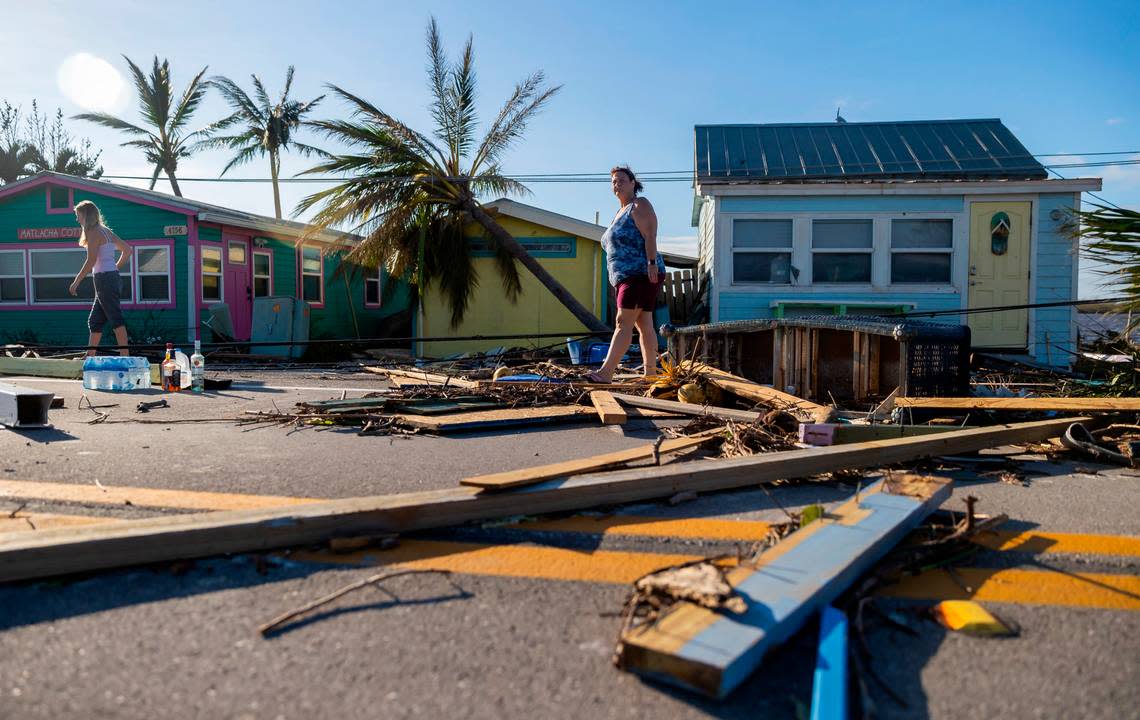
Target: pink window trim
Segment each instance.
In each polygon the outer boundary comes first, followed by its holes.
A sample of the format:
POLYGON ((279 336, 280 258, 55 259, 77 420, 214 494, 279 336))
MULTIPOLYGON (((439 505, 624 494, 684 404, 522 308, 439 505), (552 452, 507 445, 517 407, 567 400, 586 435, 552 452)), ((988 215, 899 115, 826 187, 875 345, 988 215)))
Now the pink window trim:
POLYGON ((198 271, 196 275, 198 279, 198 300, 200 308, 205 308, 209 304, 225 302, 225 259, 226 255, 225 244, 221 242, 205 241, 199 240, 198 245, 199 249, 198 258, 198 271), (218 250, 222 270, 218 273, 219 281, 219 299, 204 299, 203 271, 204 255, 202 251, 207 248, 215 248, 218 250))
POLYGON ((375 277, 364 277, 364 308, 381 308, 383 303, 383 285, 382 278, 383 274, 381 269, 377 268, 375 277), (370 303, 367 298, 368 296, 368 281, 375 280, 378 285, 378 291, 377 295, 378 301, 375 303, 370 303))
POLYGON ((74 212, 74 188, 64 186, 57 184, 48 184, 45 188, 45 206, 46 214, 50 215, 69 214, 74 212), (68 191, 68 207, 64 208, 52 208, 51 203, 51 198, 52 190, 56 188, 66 188, 68 191))
MULTIPOLYGON (((174 275, 174 239, 164 238, 162 239, 125 240, 132 249, 131 265, 132 301, 120 304, 124 310, 163 310, 176 309, 176 281, 174 275), (137 302, 137 264, 135 248, 139 245, 149 247, 168 246, 170 301, 165 303, 137 302)), ((26 302, 22 304, 6 303, 0 306, 6 309, 17 309, 34 311, 49 310, 77 310, 90 307, 91 300, 78 300, 74 302, 38 303, 32 302, 31 251, 38 250, 67 249, 76 250, 82 248, 75 243, 45 242, 32 245, 24 244, 4 244, 0 249, 7 250, 23 250, 25 254, 25 290, 26 302)))
POLYGON ((298 244, 297 249, 297 269, 298 277, 297 294, 298 298, 304 301, 304 288, 303 251, 304 247, 310 247, 316 249, 321 263, 320 274, 320 302, 309 302, 309 307, 320 309, 325 307, 325 278, 324 255, 322 250, 319 246, 298 244))
MULTIPOLYGON (((253 249, 251 255, 254 259, 259 255, 266 256, 269 260, 268 264, 269 272, 268 276, 269 294, 271 297, 274 293, 274 278, 273 255, 272 250, 253 249)), ((256 273, 256 261, 254 260, 251 267, 251 276, 254 281, 259 277, 256 273)))

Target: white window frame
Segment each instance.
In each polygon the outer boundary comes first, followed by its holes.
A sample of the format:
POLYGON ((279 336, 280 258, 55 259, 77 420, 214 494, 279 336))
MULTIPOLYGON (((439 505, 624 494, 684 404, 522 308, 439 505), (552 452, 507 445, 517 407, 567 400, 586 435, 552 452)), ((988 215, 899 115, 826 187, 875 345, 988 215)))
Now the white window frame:
POLYGON ((309 245, 301 245, 299 251, 299 261, 298 266, 300 278, 299 290, 298 295, 302 301, 307 302, 312 306, 320 307, 324 305, 324 253, 319 246, 309 245), (306 276, 316 276, 319 280, 319 301, 312 301, 304 297, 304 281, 306 276), (320 270, 316 273, 310 272, 306 272, 304 268, 304 254, 306 249, 316 251, 320 262, 320 270))
POLYGON ((796 224, 793 217, 786 215, 775 215, 755 216, 751 214, 747 216, 731 216, 728 221, 728 233, 729 263, 726 276, 729 280, 730 285, 740 287, 770 288, 775 287, 788 287, 797 284, 790 267, 795 267, 795 240, 796 224), (791 244, 785 248, 768 247, 740 248, 735 247, 733 243, 733 234, 735 226, 734 220, 757 220, 790 222, 792 226, 791 244), (785 283, 760 281, 735 280, 735 262, 738 254, 759 254, 768 255, 787 254, 789 259, 789 282, 785 283))
POLYGON ((962 210, 838 211, 789 211, 785 210, 721 212, 715 222, 715 251, 716 275, 723 279, 716 280, 718 304, 720 292, 763 295, 775 293, 805 300, 820 292, 887 292, 917 294, 960 294, 964 299, 968 291, 964 281, 969 250, 969 203, 973 198, 967 197, 962 210), (890 283, 890 220, 950 220, 953 224, 953 243, 951 261, 951 281, 947 283, 890 283), (812 283, 811 221, 817 219, 870 219, 873 223, 872 277, 870 283, 812 283), (800 273, 791 275, 791 284, 733 281, 733 220, 789 220, 793 221, 792 267, 800 273))
POLYGON ((173 247, 169 244, 141 244, 132 246, 133 250, 131 267, 132 273, 133 294, 131 304, 144 305, 170 305, 173 301, 173 247), (161 300, 143 300, 141 294, 141 280, 143 276, 150 277, 164 275, 167 279, 167 293, 165 298, 161 300), (166 272, 156 272, 152 271, 142 272, 140 268, 138 255, 140 250, 164 250, 167 254, 166 272))
POLYGON ((950 217, 893 217, 888 220, 887 231, 887 245, 888 253, 886 270, 888 283, 892 287, 944 287, 953 284, 957 230, 954 218, 950 217), (951 243, 949 247, 943 248, 895 248, 893 244, 893 228, 895 220, 904 221, 944 221, 950 223, 950 233, 951 243), (896 253, 903 254, 939 254, 948 256, 950 276, 947 281, 913 282, 895 282, 893 276, 893 258, 896 253))
MULTIPOLYGON (((77 246, 76 247, 32 248, 27 249, 27 284, 26 288, 28 301, 27 305, 63 305, 86 306, 91 304, 92 298, 69 297, 65 299, 35 300, 35 279, 40 278, 46 279, 55 278, 74 278, 79 268, 69 274, 58 274, 36 275, 33 269, 33 255, 38 254, 49 254, 86 252, 85 248, 77 246)), ((91 278, 93 283, 93 275, 89 274, 91 278)))
POLYGON ((380 308, 383 304, 383 277, 383 269, 379 267, 375 270, 374 275, 366 275, 364 279, 364 307, 369 308, 380 308), (377 300, 374 304, 368 301, 368 288, 370 283, 376 283, 376 294, 377 300))
POLYGON ((24 292, 24 301, 5 301, 0 298, 0 305, 23 306, 30 304, 31 298, 31 291, 29 279, 29 263, 26 250, 25 248, 6 249, 0 246, 0 254, 9 253, 15 254, 19 253, 21 257, 21 266, 22 270, 20 275, 0 275, 0 279, 14 279, 18 278, 23 282, 24 292))
POLYGON ((225 244, 202 243, 200 247, 199 260, 199 299, 201 303, 218 303, 225 302, 225 290, 224 275, 226 251, 225 244), (218 277, 219 297, 206 299, 204 295, 205 286, 202 280, 205 276, 218 277), (207 272, 204 267, 206 251, 213 251, 218 253, 219 268, 218 272, 207 272))
POLYGON ((875 221, 874 217, 850 216, 831 216, 827 217, 811 217, 808 224, 809 234, 809 241, 808 246, 811 256, 808 276, 805 283, 812 286, 854 287, 864 287, 872 284, 874 276, 875 250, 875 221), (866 254, 871 256, 868 280, 864 281, 824 281, 816 282, 814 278, 815 257, 822 254, 866 254), (831 222, 829 221, 848 222, 864 222, 870 224, 871 246, 861 248, 855 247, 839 248, 815 248, 814 243, 816 222, 831 222))
POLYGON ((251 264, 252 290, 254 298, 261 297, 268 297, 274 295, 274 285, 273 254, 271 250, 255 249, 251 253, 251 264), (259 275, 257 272, 257 264, 256 259, 259 255, 267 258, 269 271, 267 275, 259 275), (259 296, 256 291, 258 278, 267 280, 267 294, 263 296, 259 296))

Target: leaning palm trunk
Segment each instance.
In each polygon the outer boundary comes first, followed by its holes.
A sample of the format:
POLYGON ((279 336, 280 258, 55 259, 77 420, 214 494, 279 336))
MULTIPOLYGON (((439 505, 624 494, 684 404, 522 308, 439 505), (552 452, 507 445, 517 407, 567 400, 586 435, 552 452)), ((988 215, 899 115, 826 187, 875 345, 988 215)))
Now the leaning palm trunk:
POLYGON ((555 278, 533 257, 473 199, 468 197, 463 204, 463 209, 467 211, 475 221, 491 234, 510 255, 521 263, 535 276, 538 281, 552 293, 557 300, 569 310, 574 317, 591 331, 609 333, 611 330, 588 310, 555 278))

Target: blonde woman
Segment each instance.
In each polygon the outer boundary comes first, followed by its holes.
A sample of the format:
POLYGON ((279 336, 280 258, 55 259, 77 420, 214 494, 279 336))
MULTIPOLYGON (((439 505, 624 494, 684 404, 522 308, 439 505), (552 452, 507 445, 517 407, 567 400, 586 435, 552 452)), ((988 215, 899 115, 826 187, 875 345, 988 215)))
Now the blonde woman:
POLYGON ((128 356, 128 335, 120 305, 121 281, 119 271, 130 259, 130 247, 106 226, 98 208, 92 201, 82 201, 74 207, 76 218, 82 229, 78 244, 87 249, 87 258, 68 290, 73 297, 77 295, 79 285, 88 273, 92 274, 95 296, 88 319, 89 335, 88 356, 94 356, 101 339, 104 327, 109 324, 113 329, 120 354, 128 356), (116 247, 121 254, 115 259, 116 247))

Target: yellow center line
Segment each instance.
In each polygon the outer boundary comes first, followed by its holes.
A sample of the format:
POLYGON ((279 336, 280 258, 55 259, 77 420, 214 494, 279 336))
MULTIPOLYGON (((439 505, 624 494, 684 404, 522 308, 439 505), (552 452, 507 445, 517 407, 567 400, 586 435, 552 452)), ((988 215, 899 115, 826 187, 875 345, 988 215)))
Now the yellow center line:
POLYGON ((959 568, 952 575, 944 570, 931 570, 906 579, 884 590, 882 594, 897 597, 936 600, 973 600, 1038 605, 1080 607, 1140 611, 1140 577, 1133 575, 1074 573, 1055 570, 1042 570, 959 568))
POLYGON ((1140 537, 1045 532, 1036 530, 1021 532, 1000 530, 981 534, 973 541, 979 545, 994 550, 1038 554, 1048 553, 1091 554, 1132 557, 1140 556, 1140 537))
POLYGON ((310 503, 316 499, 281 496, 172 490, 105 485, 5 480, 0 480, 0 499, 13 498, 104 505, 120 505, 129 504, 138 506, 207 511, 269 508, 310 503))
MULTIPOLYGON (((615 584, 629 584, 648 572, 695 560, 701 556, 592 550, 586 551, 560 548, 430 541, 406 540, 392 550, 364 550, 342 555, 323 551, 293 553, 290 559, 324 564, 387 565, 403 568, 446 570, 463 574, 615 584)), ((1140 611, 1140 576, 1064 572, 1051 570, 1005 570, 978 568, 962 568, 954 572, 971 591, 966 591, 945 571, 932 571, 910 578, 884 591, 885 595, 934 600, 959 599, 1055 606, 1072 606, 1134 611, 1140 611)))

